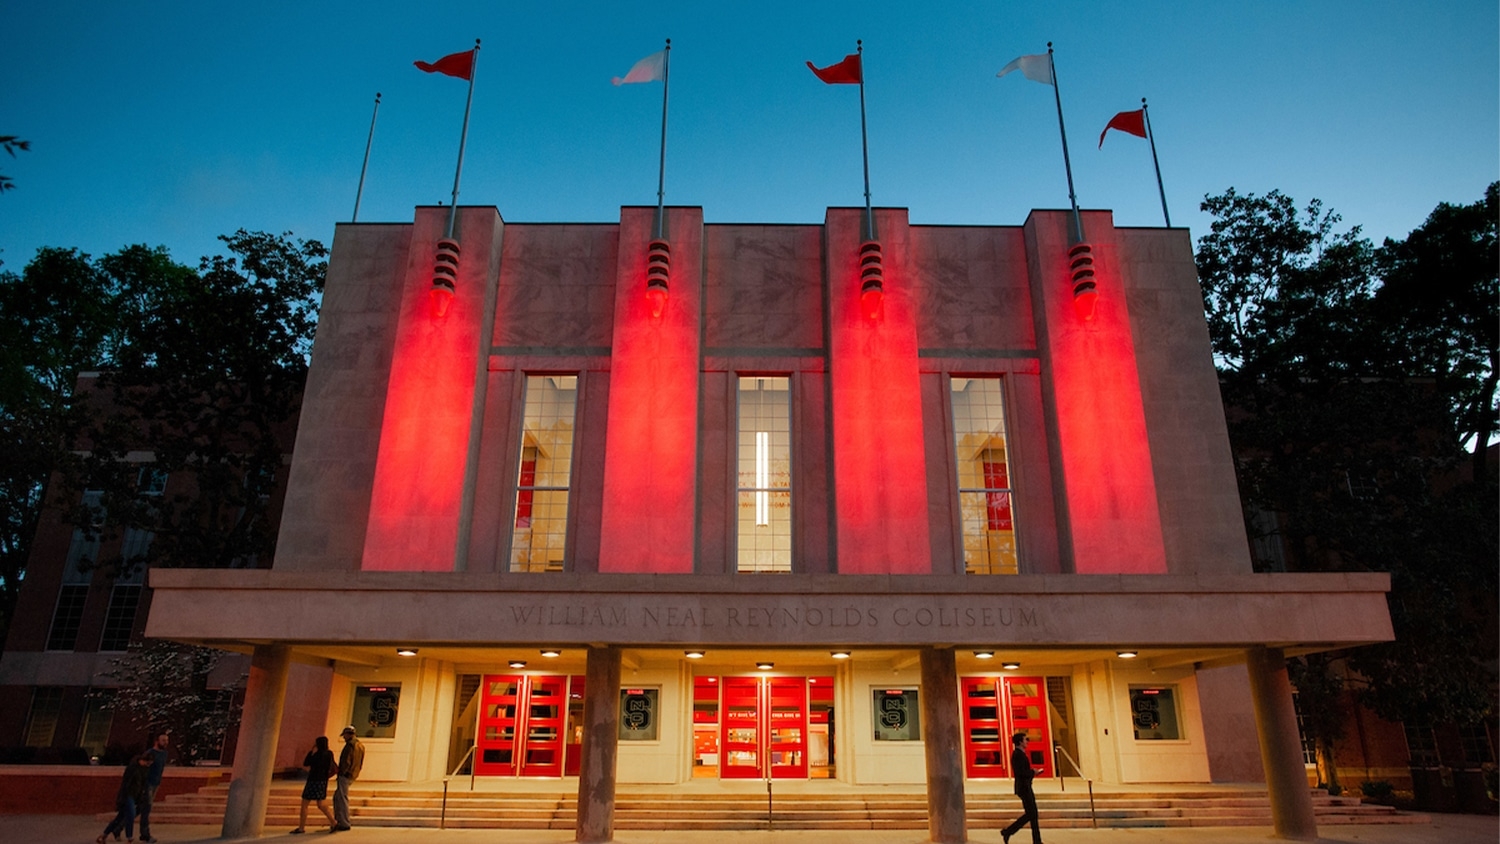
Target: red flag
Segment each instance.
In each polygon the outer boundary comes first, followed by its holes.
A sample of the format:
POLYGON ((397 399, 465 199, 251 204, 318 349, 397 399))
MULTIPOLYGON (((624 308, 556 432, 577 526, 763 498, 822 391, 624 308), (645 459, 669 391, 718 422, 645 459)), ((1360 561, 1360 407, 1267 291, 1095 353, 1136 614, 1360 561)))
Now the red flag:
POLYGON ((860 84, 862 80, 861 55, 857 53, 848 55, 840 62, 821 69, 815 66, 809 61, 806 65, 819 79, 828 84, 860 84))
POLYGON ((1111 129, 1116 129, 1143 138, 1147 137, 1143 110, 1119 112, 1110 120, 1100 136, 1099 145, 1101 149, 1105 135, 1111 129))
POLYGON ((433 73, 439 73, 471 81, 474 59, 474 50, 447 55, 434 63, 419 61, 414 62, 415 66, 424 72, 433 73))

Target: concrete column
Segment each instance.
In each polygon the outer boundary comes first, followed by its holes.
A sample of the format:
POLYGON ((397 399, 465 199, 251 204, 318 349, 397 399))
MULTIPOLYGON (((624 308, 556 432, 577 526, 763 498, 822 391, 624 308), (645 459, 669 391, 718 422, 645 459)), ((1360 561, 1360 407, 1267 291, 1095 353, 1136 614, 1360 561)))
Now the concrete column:
POLYGON ((621 672, 621 652, 618 647, 608 646, 598 647, 590 646, 587 657, 583 721, 585 729, 581 748, 582 756, 579 776, 575 841, 585 844, 613 841, 613 819, 616 785, 619 692, 621 672))
POLYGON ((284 705, 291 657, 290 646, 282 644, 267 644, 254 646, 242 713, 233 774, 228 793, 221 837, 228 839, 258 837, 263 829, 284 705))
POLYGON ((1282 649, 1257 646, 1247 651, 1247 666, 1262 761, 1268 788, 1275 837, 1312 841, 1318 837, 1310 791, 1306 778, 1291 690, 1282 649))
POLYGON ((956 844, 967 841, 963 755, 955 655, 954 649, 927 647, 920 652, 922 733, 925 751, 930 840, 942 844, 956 844))

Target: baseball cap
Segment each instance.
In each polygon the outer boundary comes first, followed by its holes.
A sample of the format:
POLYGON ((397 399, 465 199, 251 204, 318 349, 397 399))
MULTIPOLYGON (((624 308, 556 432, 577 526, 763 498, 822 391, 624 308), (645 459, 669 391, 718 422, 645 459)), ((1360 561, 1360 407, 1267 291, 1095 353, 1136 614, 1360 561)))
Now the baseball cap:
POLYGON ((356 729, 351 725, 346 727, 341 731, 341 735, 352 734, 356 733, 356 729))

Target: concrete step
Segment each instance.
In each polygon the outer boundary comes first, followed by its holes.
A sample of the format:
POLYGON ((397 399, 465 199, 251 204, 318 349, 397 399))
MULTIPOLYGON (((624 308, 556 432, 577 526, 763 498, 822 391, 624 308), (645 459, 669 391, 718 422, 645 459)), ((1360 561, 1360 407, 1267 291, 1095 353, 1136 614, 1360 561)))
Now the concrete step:
MULTIPOLYGON (((773 820, 767 823, 765 795, 676 793, 666 791, 618 795, 614 822, 618 829, 687 831, 785 829, 826 830, 919 830, 927 828, 927 801, 922 793, 790 794, 775 796, 773 820)), ((1086 793, 1039 794, 1039 812, 1044 825, 1056 828, 1124 828, 1245 826, 1269 824, 1269 800, 1264 791, 1165 789, 1159 792, 1096 793, 1092 808, 1086 793)), ((387 827, 437 827, 501 829, 573 829, 576 818, 576 797, 570 793, 506 794, 461 791, 449 793, 445 810, 442 792, 375 787, 355 796, 350 805, 356 825, 387 827)), ((1318 823, 1327 825, 1425 823, 1428 818, 1313 790, 1313 801, 1318 823)), ((227 797, 227 785, 217 785, 159 800, 152 817, 162 823, 220 823, 227 797)), ((999 829, 1020 814, 1020 800, 1007 794, 969 794, 967 804, 969 824, 976 829, 999 829)), ((300 788, 274 786, 268 801, 267 827, 295 826, 300 806, 300 788)))

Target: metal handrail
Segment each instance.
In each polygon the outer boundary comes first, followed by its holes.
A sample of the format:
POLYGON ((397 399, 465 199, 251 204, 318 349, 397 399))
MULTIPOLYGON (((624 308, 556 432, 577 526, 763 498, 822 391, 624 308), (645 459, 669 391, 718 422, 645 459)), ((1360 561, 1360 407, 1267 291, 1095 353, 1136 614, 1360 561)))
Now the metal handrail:
POLYGON ((457 775, 464 765, 475 753, 477 748, 477 744, 471 744, 470 748, 466 752, 452 772, 447 775, 447 779, 457 775))
MULTIPOLYGON (((1079 778, 1085 779, 1089 794, 1091 821, 1094 829, 1098 828, 1092 785, 1092 780, 1084 776, 1078 763, 1066 751, 1060 744, 1054 744, 1053 747, 1055 756, 1060 756, 1068 761, 1073 767, 1079 778)), ((1060 791, 1065 791, 1065 779, 1059 771, 1060 791)))
MULTIPOLYGON (((452 777, 457 775, 464 765, 475 753, 477 745, 471 743, 471 746, 451 773, 443 778, 443 794, 440 812, 439 829, 445 829, 447 797, 448 798, 449 783, 452 777)), ((471 765, 470 786, 470 791, 473 792, 475 772, 471 765)))

